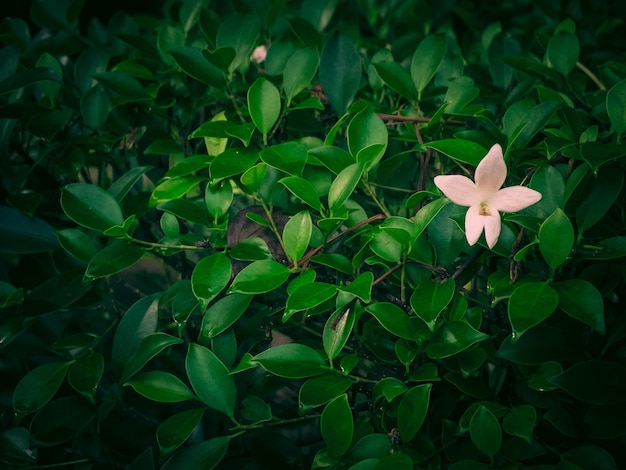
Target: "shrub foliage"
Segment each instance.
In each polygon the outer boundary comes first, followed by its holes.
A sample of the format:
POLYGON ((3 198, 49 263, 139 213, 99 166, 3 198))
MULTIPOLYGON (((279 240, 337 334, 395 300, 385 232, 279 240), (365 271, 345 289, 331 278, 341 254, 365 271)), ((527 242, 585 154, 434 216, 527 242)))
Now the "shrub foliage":
POLYGON ((173 0, 164 2, 159 15, 117 13, 107 21, 81 16, 81 0, 33 0, 28 18, 4 18, 0 28, 0 313, 0 460, 2 468, 190 468, 482 469, 613 469, 626 467, 622 452, 626 430, 625 192, 626 73, 623 14, 619 2, 450 2, 346 0, 248 1, 173 0), (464 236, 466 208, 449 201, 432 182, 435 175, 471 175, 495 142, 502 146, 508 171, 505 186, 524 185, 542 193, 541 201, 517 213, 503 214, 499 242, 489 250, 484 238, 471 247, 464 236))

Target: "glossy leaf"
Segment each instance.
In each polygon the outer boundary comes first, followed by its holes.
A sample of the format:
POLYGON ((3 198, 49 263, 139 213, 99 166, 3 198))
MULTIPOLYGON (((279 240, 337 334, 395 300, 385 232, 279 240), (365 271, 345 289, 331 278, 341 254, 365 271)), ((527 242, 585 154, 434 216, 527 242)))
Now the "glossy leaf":
POLYGON ((195 79, 207 85, 218 87, 223 87, 226 82, 223 71, 206 59, 202 54, 201 49, 195 47, 185 46, 172 48, 167 51, 173 58, 176 63, 181 70, 195 79))
POLYGON ((546 53, 546 58, 547 64, 555 69, 563 75, 568 75, 574 68, 579 58, 579 54, 580 48, 578 39, 576 35, 570 32, 562 31, 551 37, 548 43, 546 53))
POLYGON ((17 415, 25 415, 38 410, 48 403, 56 393, 64 380, 69 364, 62 362, 55 362, 53 363, 43 364, 38 366, 23 376, 17 384, 13 393, 13 409, 17 415))
POLYGON ((388 141, 388 134, 386 126, 370 107, 367 108, 355 115, 348 125, 347 133, 348 147, 351 154, 355 157, 356 161, 363 164, 366 169, 372 167, 378 163, 382 157, 387 147, 388 141))
POLYGON ((345 392, 353 383, 352 379, 338 375, 332 374, 326 374, 310 378, 300 387, 299 396, 299 405, 301 410, 306 411, 312 408, 323 405, 345 392))
POLYGON ((619 133, 622 134, 626 129, 626 80, 622 80, 616 84, 607 92, 606 99, 606 105, 607 113, 611 122, 612 127, 619 133))
POLYGON ((229 373, 228 369, 212 351, 202 346, 195 343, 190 343, 188 352, 185 363, 186 372, 193 389, 199 399, 206 405, 229 416, 233 416, 235 403, 236 389, 233 377, 229 373))
POLYGON ((72 183, 62 188, 61 199, 61 205, 66 215, 75 222, 83 227, 102 232, 109 228, 123 223, 124 219, 120 205, 115 198, 103 189, 97 186, 84 183, 72 183))
POLYGON ((425 419, 429 404, 432 384, 423 384, 411 388, 403 395, 398 408, 398 428, 403 442, 408 442, 415 436, 421 427, 425 419))
POLYGON ((128 359, 124 365, 122 376, 124 380, 132 376, 144 366, 149 361, 167 348, 173 345, 184 342, 179 338, 174 337, 165 333, 158 332, 149 335, 142 339, 137 348, 128 359))
POLYGON ((244 149, 231 148, 216 156, 211 164, 210 171, 211 177, 219 179, 226 178, 244 173, 249 168, 258 160, 258 153, 253 151, 248 151, 244 149))
POLYGON ((539 231, 539 247, 542 254, 548 265, 553 269, 555 269, 563 264, 569 256, 574 244, 574 229, 569 219, 561 209, 557 208, 542 224, 539 231))
POLYGON ((413 82, 418 95, 419 100, 423 91, 437 71, 447 52, 447 37, 442 33, 429 35, 420 42, 412 57, 410 71, 413 82))
POLYGON ((600 334, 606 334, 606 329, 604 315, 604 303, 602 295, 595 286, 588 281, 583 279, 569 279, 551 285, 557 292, 559 296, 559 308, 572 317, 588 325, 600 334))
POLYGON ((305 253, 310 243, 312 232, 312 221, 309 211, 301 211, 289 219, 286 223, 283 230, 283 241, 285 252, 290 260, 295 264, 305 253))
POLYGON ((506 432, 510 435, 520 437, 530 444, 533 442, 533 431, 537 418, 537 414, 535 408, 530 405, 522 405, 511 408, 505 417, 502 424, 505 432, 506 432))
POLYGON ((195 398, 194 394, 189 389, 179 378, 172 374, 160 371, 149 371, 126 382, 124 385, 132 387, 136 392, 151 400, 159 402, 169 403, 185 401, 195 398))
POLYGON ((264 149, 260 152, 260 157, 265 163, 293 176, 301 176, 307 160, 307 150, 305 146, 298 142, 287 142, 271 146, 264 149))
POLYGON ((161 468, 163 470, 175 470, 183 468, 200 468, 208 470, 212 470, 217 466, 227 453, 231 437, 227 436, 209 439, 182 449, 171 457, 161 468))
POLYGON ((143 247, 120 240, 113 240, 103 249, 97 253, 90 261, 85 274, 85 280, 92 280, 112 275, 124 270, 135 264, 144 255, 145 251, 143 247))
POLYGON ((487 150, 481 145, 469 140, 455 139, 443 139, 423 144, 426 147, 431 148, 459 162, 477 166, 478 164, 486 154, 487 150))
POLYGON ((509 320, 513 329, 513 341, 515 341, 528 330, 539 324, 553 313, 558 304, 559 298, 558 294, 552 287, 544 283, 534 282, 521 285, 514 290, 509 300, 508 309, 509 320))
POLYGON ((314 47, 307 47, 297 50, 290 56, 285 65, 283 73, 283 86, 287 100, 287 105, 289 106, 293 98, 301 91, 305 88, 310 85, 317 71, 320 59, 318 50, 314 47))
POLYGON ((105 363, 104 355, 94 352, 81 358, 74 363, 70 369, 68 375, 68 382, 74 389, 89 400, 93 404, 95 404, 95 395, 102 376, 104 371, 105 363))
POLYGON ((350 196, 359 182, 364 168, 361 163, 355 163, 345 168, 340 172, 332 183, 329 190, 328 197, 328 202, 330 210, 336 212, 350 196))
POLYGON ((289 269, 285 266, 273 260, 262 260, 251 263, 238 273, 229 289, 229 293, 255 294, 259 294, 275 290, 283 284, 288 278, 290 274, 289 269))
POLYGON ((199 334, 199 341, 211 339, 217 336, 226 330, 236 322, 241 317, 248 307, 252 299, 251 295, 233 293, 222 298, 209 307, 203 316, 199 334))
POLYGON ((338 114, 343 114, 353 100, 358 88, 361 76, 361 58, 353 42, 345 34, 335 33, 330 39, 326 41, 321 53, 319 72, 319 78, 331 104, 338 114))
POLYGON ((79 432, 89 424, 95 415, 95 411, 85 398, 75 395, 58 398, 52 401, 43 408, 34 416, 30 426, 32 440, 36 445, 45 446, 52 446, 60 444, 69 440, 76 436, 79 432))
POLYGON ((438 316, 451 301, 456 289, 456 285, 453 279, 447 279, 446 281, 440 282, 433 280, 427 280, 418 285, 411 295, 410 300, 411 307, 416 314, 428 324, 434 322, 438 316))
POLYGON ((478 449, 490 457, 494 456, 500 448, 502 443, 502 433, 500 425, 497 419, 489 409, 484 406, 479 406, 471 419, 469 429, 471 440, 478 449))
POLYGON ((159 294, 155 294, 143 298, 134 303, 124 314, 118 324, 113 341, 112 352, 112 360, 118 364, 125 363, 131 354, 135 352, 144 338, 156 332, 158 321, 159 294))
POLYGON ((273 374, 283 377, 295 379, 306 378, 323 374, 326 371, 322 368, 324 361, 320 354, 308 346, 296 343, 289 343, 270 348, 260 353, 253 357, 253 362, 260 364, 264 369, 273 374))
POLYGON ((322 413, 320 425, 323 438, 331 455, 339 457, 343 455, 350 447, 354 430, 354 426, 352 414, 346 393, 337 397, 327 404, 322 413))
POLYGON ((411 317, 399 307, 394 304, 386 302, 379 302, 368 305, 365 310, 377 319, 384 328, 391 333, 401 338, 412 340, 416 340, 420 333, 420 323, 423 324, 422 320, 416 317, 411 317))
POLYGON ((281 104, 279 91, 271 82, 261 76, 251 85, 248 91, 248 106, 251 118, 256 127, 261 133, 266 134, 270 131, 276 122, 280 114, 281 104))
POLYGON ((464 321, 450 321, 442 326, 436 333, 434 337, 429 343, 426 348, 426 354, 433 359, 440 359, 454 355, 465 350, 477 342, 487 339, 489 336, 475 329, 464 321))
POLYGON ((216 219, 220 219, 228 212, 233 200, 233 191, 231 183, 227 180, 224 180, 214 185, 208 184, 205 189, 205 203, 210 214, 216 219))
POLYGON ((310 282, 302 285, 294 289, 287 300, 283 321, 285 321, 296 312, 311 309, 325 302, 333 297, 337 291, 337 287, 333 284, 317 282, 310 282))
POLYGON ((55 238, 54 228, 47 222, 39 218, 30 218, 15 208, 2 205, 0 205, 0 253, 7 253, 21 254, 32 253, 41 253, 51 251, 58 249, 59 244, 55 238))
POLYGON ((180 412, 169 417, 159 425, 156 432, 156 436, 161 455, 169 455, 187 440, 191 435, 193 431, 199 424, 204 414, 204 408, 196 408, 180 412))
POLYGON ((339 308, 329 317, 324 326, 322 338, 324 349, 330 361, 333 361, 341 352, 352 332, 356 317, 353 305, 339 308))
POLYGON ((613 205, 623 187, 624 177, 623 171, 615 165, 612 165, 601 168, 597 176, 590 185, 585 188, 584 196, 576 211, 576 220, 580 232, 584 232, 601 220, 613 205))
POLYGON ((193 293, 200 303, 202 310, 205 310, 211 301, 215 299, 227 285, 231 278, 232 269, 230 260, 224 253, 216 253, 200 260, 194 268, 191 277, 191 285, 193 293))
POLYGON ((87 91, 81 98, 80 103, 81 112, 85 125, 95 130, 101 130, 105 125, 111 109, 111 101, 107 92, 101 86, 96 86, 87 91))
POLYGON ((291 176, 280 179, 278 182, 284 185, 291 193, 313 208, 319 211, 322 209, 322 205, 315 189, 311 183, 307 180, 298 176, 291 176))

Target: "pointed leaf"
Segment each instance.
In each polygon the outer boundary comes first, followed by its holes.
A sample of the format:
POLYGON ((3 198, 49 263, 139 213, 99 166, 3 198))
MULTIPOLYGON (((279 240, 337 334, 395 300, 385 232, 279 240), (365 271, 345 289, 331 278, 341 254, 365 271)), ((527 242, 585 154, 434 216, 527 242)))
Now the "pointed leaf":
POLYGON ((434 76, 445 56, 447 51, 447 39, 444 33, 437 33, 426 37, 421 41, 413 55, 410 68, 411 76, 419 97, 421 97, 422 92, 426 86, 434 76))
POLYGON ((334 399, 327 405, 322 413, 320 424, 321 432, 330 454, 336 457, 342 456, 350 447, 354 430, 354 426, 352 414, 346 394, 342 394, 334 399))
POLYGON ((526 331, 540 323, 552 314, 558 305, 559 297, 557 292, 546 283, 536 282, 523 284, 514 290, 509 299, 508 310, 509 318, 513 331, 512 341, 514 342, 526 331))
POLYGON ((276 122, 280 114, 281 104, 279 91, 271 82, 261 76, 249 88, 247 97, 249 110, 252 120, 256 127, 261 133, 266 134, 270 131, 276 122))
POLYGON ((423 423, 428 409, 432 384, 429 383, 416 386, 408 390, 401 399, 398 409, 398 428, 402 439, 405 443, 409 441, 416 435, 423 423))
POLYGON ((322 51, 320 60, 319 77, 326 94, 337 114, 343 114, 356 95, 361 77, 361 58, 356 47, 348 37, 340 33, 336 33, 326 42, 322 51))
POLYGON ((195 266, 191 276, 191 284, 193 293, 200 303, 203 312, 208 305, 227 285, 231 278, 232 269, 230 259, 223 253, 216 253, 200 260, 195 266))

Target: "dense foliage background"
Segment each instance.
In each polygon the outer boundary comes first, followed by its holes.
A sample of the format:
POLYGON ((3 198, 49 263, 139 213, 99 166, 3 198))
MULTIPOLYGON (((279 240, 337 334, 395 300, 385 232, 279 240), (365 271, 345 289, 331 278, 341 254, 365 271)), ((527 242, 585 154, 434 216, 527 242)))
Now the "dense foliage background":
POLYGON ((621 2, 550 1, 510 2, 329 0, 275 1, 170 0, 143 14, 117 12, 105 20, 93 15, 82 0, 34 0, 27 15, 5 17, 0 26, 0 462, 1 468, 190 468, 482 469, 625 469, 626 398, 625 231, 626 29, 621 2), (463 230, 466 208, 450 203, 433 184, 435 174, 470 175, 494 142, 502 144, 508 169, 507 186, 524 184, 542 193, 542 201, 516 214, 504 214, 499 244, 468 246, 463 230))

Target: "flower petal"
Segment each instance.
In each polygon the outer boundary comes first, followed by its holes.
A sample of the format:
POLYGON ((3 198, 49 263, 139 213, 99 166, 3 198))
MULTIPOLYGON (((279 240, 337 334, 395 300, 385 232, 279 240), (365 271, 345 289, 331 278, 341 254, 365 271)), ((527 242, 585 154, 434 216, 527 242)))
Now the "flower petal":
POLYGON ((470 206, 479 202, 478 199, 478 192, 475 184, 467 177, 460 175, 439 175, 434 178, 435 185, 454 203, 463 206, 470 206))
POLYGON ((529 188, 521 186, 513 186, 511 187, 503 188, 494 195, 489 201, 490 206, 494 211, 498 210, 504 212, 517 212, 539 201, 542 196, 539 192, 529 188))
POLYGON ((479 239, 484 227, 485 219, 490 217, 484 216, 479 215, 480 206, 477 204, 470 207, 466 213, 465 222, 465 232, 467 241, 470 246, 474 245, 479 239))
POLYGON ((483 199, 488 199, 500 189, 506 178, 507 172, 507 168, 504 160, 501 146, 498 144, 494 144, 487 154, 478 165, 475 172, 475 179, 476 185, 483 199))
POLYGON ((485 237, 487 244, 490 249, 494 247, 498 240, 501 230, 501 221, 499 213, 496 211, 494 211, 491 216, 482 216, 485 219, 484 223, 485 237))

